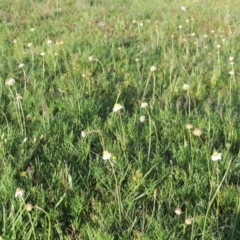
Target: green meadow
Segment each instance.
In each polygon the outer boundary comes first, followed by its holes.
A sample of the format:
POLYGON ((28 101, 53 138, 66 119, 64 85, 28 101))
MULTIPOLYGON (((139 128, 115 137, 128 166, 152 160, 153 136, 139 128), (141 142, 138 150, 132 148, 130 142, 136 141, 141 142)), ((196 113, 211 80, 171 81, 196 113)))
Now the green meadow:
POLYGON ((47 240, 53 239, 68 240, 91 239, 116 240, 120 239, 147 240, 236 240, 240 239, 240 192, 239 188, 240 174, 240 27, 240 6, 238 0, 146 0, 1 0, 0 5, 0 201, 0 239, 47 240))

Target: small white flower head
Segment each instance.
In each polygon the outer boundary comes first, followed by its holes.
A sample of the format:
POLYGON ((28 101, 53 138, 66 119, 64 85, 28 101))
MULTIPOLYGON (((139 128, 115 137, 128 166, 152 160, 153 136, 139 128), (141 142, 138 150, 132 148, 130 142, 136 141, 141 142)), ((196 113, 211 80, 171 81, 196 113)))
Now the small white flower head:
POLYGON ((189 19, 186 19, 185 22, 188 23, 189 23, 189 19))
POLYGON ((218 151, 214 151, 211 157, 212 162, 213 161, 217 161, 222 159, 222 155, 221 157, 222 154, 217 152, 218 151))
POLYGON ((25 65, 22 63, 20 63, 18 67, 21 68, 23 68, 25 65))
POLYGON ((193 128, 193 125, 190 123, 189 122, 186 126, 186 129, 189 130, 193 128))
POLYGON ((152 72, 156 71, 156 67, 155 66, 151 66, 150 71, 152 72))
POLYGON ((185 219, 186 226, 187 225, 191 225, 192 221, 192 219, 190 218, 189 218, 185 219))
POLYGON ((28 138, 26 136, 23 141, 23 143, 27 142, 28 138))
POLYGON ((16 38, 15 40, 14 38, 13 43, 16 44, 17 42, 16 38))
POLYGON ((13 86, 15 83, 15 79, 12 78, 7 80, 6 79, 5 84, 7 86, 13 86))
POLYGON ((175 211, 176 216, 177 215, 181 215, 182 213, 182 212, 181 208, 176 208, 175 211))
POLYGON ((224 37, 222 40, 223 44, 226 40, 224 37))
POLYGON ((138 22, 135 20, 133 20, 132 23, 135 24, 138 22))
POLYGON ((143 22, 139 23, 139 26, 142 27, 143 27, 143 22))
POLYGON ((189 90, 189 85, 188 84, 184 84, 183 87, 184 90, 189 90))
POLYGON ((230 62, 234 60, 234 57, 230 56, 229 59, 230 62))
POLYGON ((21 100, 22 98, 22 96, 20 94, 16 93, 16 100, 21 100))
POLYGON ((90 63, 91 62, 95 59, 93 56, 90 56, 89 59, 90 63))
POLYGON ((182 25, 179 25, 179 29, 182 29, 182 25))
POLYGON ((229 73, 230 75, 234 75, 234 71, 232 69, 229 73))
POLYGON ((52 40, 48 39, 47 41, 47 45, 48 45, 52 44, 52 40))
POLYGON ((104 150, 103 154, 103 158, 102 156, 103 160, 110 160, 110 159, 112 155, 111 153, 106 150, 104 150))
POLYGON ((40 54, 41 56, 45 56, 45 52, 41 52, 40 54))
POLYGON ((136 58, 135 61, 138 62, 139 60, 139 58, 136 58))
POLYGON ((28 212, 32 211, 33 207, 31 203, 27 203, 25 206, 25 208, 28 212))
POLYGON ((185 6, 181 6, 181 11, 186 11, 186 7, 185 6))
POLYGON ((146 117, 142 115, 140 118, 140 122, 145 122, 146 118, 146 117))
POLYGON ((85 131, 81 131, 81 137, 84 138, 87 136, 87 132, 85 131))
POLYGON ((30 41, 27 45, 29 48, 32 47, 32 43, 30 41))
POLYGON ((220 44, 216 44, 218 45, 216 46, 218 49, 222 47, 221 46, 220 44))
POLYGON ((33 28, 31 28, 30 31, 33 32, 36 30, 33 28))
POLYGON ((202 130, 199 128, 195 128, 193 132, 193 135, 199 137, 202 135, 202 130))
POLYGON ((123 107, 123 106, 118 103, 116 103, 113 108, 113 112, 116 112, 124 108, 123 107))
POLYGON ((143 102, 142 104, 141 102, 141 108, 147 108, 148 107, 148 103, 147 102, 143 102))
POLYGON ((23 197, 23 196, 25 192, 23 189, 19 188, 17 188, 15 192, 15 196, 16 198, 19 197, 23 197))
POLYGON ((206 38, 209 36, 206 34, 204 34, 203 37, 206 38))

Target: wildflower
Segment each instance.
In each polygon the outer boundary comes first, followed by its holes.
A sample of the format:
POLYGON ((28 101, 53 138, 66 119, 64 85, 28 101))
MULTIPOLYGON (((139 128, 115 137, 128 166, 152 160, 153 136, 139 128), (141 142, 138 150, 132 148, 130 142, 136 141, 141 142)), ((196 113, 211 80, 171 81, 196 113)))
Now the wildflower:
POLYGON ((139 26, 142 27, 143 27, 143 22, 139 23, 139 26))
POLYGON ((87 132, 85 131, 81 131, 81 137, 84 138, 87 136, 87 132))
POLYGON ((31 203, 27 203, 25 206, 26 210, 30 212, 33 208, 32 204, 31 203))
POLYGON ((40 54, 41 56, 45 56, 45 52, 41 52, 40 54))
POLYGON ((192 221, 192 219, 189 218, 185 219, 186 226, 187 225, 191 225, 192 221))
POLYGON ((117 103, 116 103, 113 108, 113 112, 116 112, 124 108, 123 107, 123 106, 117 103))
POLYGON ((20 94, 16 93, 16 100, 21 100, 22 98, 22 96, 20 94))
POLYGON ((30 31, 33 32, 36 30, 33 28, 31 28, 30 31))
POLYGON ((186 7, 182 6, 181 7, 181 11, 186 11, 186 7))
POLYGON ((6 81, 5 80, 5 85, 8 86, 13 86, 15 83, 15 79, 12 78, 10 79, 6 81))
POLYGON ((145 116, 141 116, 140 119, 141 122, 143 122, 147 119, 146 118, 145 116))
POLYGON ((216 46, 218 49, 222 47, 221 46, 220 44, 216 44, 218 45, 216 46))
POLYGON ((182 25, 179 25, 179 29, 182 29, 182 25))
POLYGON ((180 215, 182 214, 182 212, 181 208, 176 208, 175 210, 175 214, 180 215))
POLYGON ((230 56, 229 59, 230 62, 233 61, 234 57, 230 56))
POLYGON ((22 171, 20 174, 21 177, 26 177, 26 171, 22 171))
POLYGON ((141 108, 145 108, 148 107, 148 103, 147 102, 143 102, 141 105, 141 108))
POLYGON ((190 130, 193 126, 193 125, 189 123, 186 125, 186 129, 190 130))
POLYGON ((216 151, 214 151, 211 157, 212 162, 213 161, 216 161, 221 160, 222 156, 221 158, 221 153, 219 153, 216 151))
POLYGON ((195 136, 199 136, 198 137, 202 135, 202 130, 199 128, 195 128, 193 132, 194 137, 195 136))
POLYGON ((155 66, 151 66, 150 71, 153 72, 157 69, 156 68, 155 66))
POLYGON ((95 58, 92 56, 90 56, 89 59, 90 62, 94 60, 95 58))
POLYGON ((13 43, 16 44, 17 42, 16 38, 15 40, 14 38, 13 43))
POLYGON ((189 85, 188 84, 184 84, 183 87, 184 90, 188 90, 189 89, 189 85))
POLYGON ((234 75, 234 71, 232 69, 229 73, 230 75, 234 75))
POLYGON ((110 159, 112 155, 111 153, 106 150, 104 150, 103 154, 103 158, 102 156, 103 160, 110 160, 110 159))
POLYGON ((15 197, 23 197, 23 196, 25 192, 23 189, 19 188, 17 188, 15 192, 15 197))
POLYGON ((32 43, 31 42, 27 44, 28 47, 32 47, 32 43))
POLYGON ((50 40, 47 40, 47 44, 49 45, 52 44, 52 40, 48 39, 50 40))
POLYGON ((21 68, 23 68, 25 65, 22 63, 20 63, 18 67, 21 68))
POLYGON ((27 142, 28 138, 26 136, 23 141, 23 143, 27 142))

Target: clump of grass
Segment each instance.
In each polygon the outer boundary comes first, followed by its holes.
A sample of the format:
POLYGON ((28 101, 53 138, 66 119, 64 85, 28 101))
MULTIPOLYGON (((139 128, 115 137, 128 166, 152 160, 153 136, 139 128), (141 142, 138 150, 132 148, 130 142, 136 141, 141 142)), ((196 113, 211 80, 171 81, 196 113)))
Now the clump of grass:
POLYGON ((84 238, 95 239, 236 239, 240 236, 236 228, 239 221, 238 165, 240 139, 238 130, 239 90, 238 75, 239 41, 238 18, 240 10, 235 0, 230 4, 207 1, 199 3, 190 3, 186 6, 162 1, 123 1, 116 3, 107 0, 99 1, 10 1, 3 0, 0 4, 1 27, 0 32, 1 46, 0 65, 1 77, 0 96, 1 100, 0 165, 2 216, 0 223, 2 239, 79 239, 84 238))

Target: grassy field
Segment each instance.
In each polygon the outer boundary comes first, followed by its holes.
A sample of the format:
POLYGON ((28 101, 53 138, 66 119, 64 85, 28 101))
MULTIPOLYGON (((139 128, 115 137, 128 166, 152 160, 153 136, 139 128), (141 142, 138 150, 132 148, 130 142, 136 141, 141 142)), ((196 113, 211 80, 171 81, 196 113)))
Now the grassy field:
POLYGON ((0 204, 0 239, 46 240, 53 239, 107 239, 214 240, 240 240, 240 192, 239 187, 240 165, 240 114, 240 63, 240 8, 238 0, 167 1, 161 0, 124 0, 120 1, 100 0, 1 0, 0 5, 0 79, 0 204))

